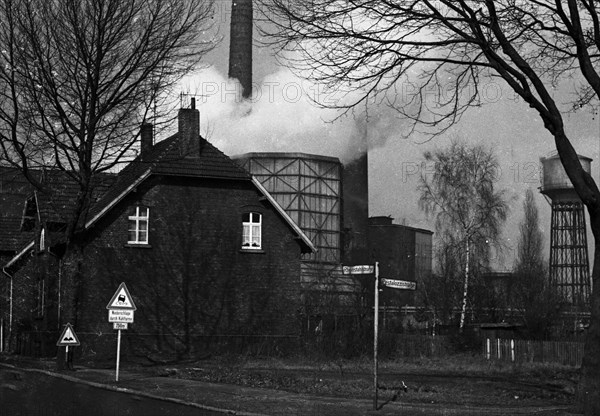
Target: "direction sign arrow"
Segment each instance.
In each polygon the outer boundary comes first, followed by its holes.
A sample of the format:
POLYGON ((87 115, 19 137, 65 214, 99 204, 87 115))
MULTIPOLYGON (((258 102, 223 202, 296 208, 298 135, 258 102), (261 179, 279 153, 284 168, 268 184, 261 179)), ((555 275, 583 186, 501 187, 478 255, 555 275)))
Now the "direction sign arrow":
POLYGON ((59 346, 79 346, 80 343, 70 323, 67 323, 56 345, 59 346))
POLYGON ((390 288, 399 289, 411 290, 415 290, 416 288, 416 282, 412 281, 397 280, 391 279, 386 279, 382 278, 381 280, 382 284, 390 288))

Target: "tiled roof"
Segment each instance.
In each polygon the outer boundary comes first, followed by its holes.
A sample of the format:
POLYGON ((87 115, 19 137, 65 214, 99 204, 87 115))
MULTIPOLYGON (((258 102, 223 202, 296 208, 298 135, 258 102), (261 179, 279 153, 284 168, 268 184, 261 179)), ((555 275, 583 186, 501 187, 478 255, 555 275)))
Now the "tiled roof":
POLYGON ((179 135, 177 134, 166 140, 165 151, 155 163, 152 172, 158 174, 212 178, 242 180, 251 180, 251 176, 247 171, 240 167, 227 156, 211 144, 201 137, 197 140, 193 140, 187 151, 183 152, 185 156, 181 156, 179 135))
POLYGON ((10 167, 0 166, 0 194, 5 193, 28 194, 32 193, 33 189, 31 185, 22 174, 20 170, 10 167))
MULTIPOLYGON (((3 166, 0 166, 0 251, 18 251, 30 242, 34 235, 32 231, 22 231, 21 226, 23 214, 27 200, 34 195, 34 187, 29 183, 20 170, 3 166)), ((47 185, 51 192, 47 193, 39 191, 35 193, 39 213, 43 221, 58 223, 65 223, 71 215, 77 195, 78 187, 75 181, 63 171, 55 170, 35 170, 31 172, 36 179, 47 185)), ((105 193, 107 188, 114 182, 114 174, 99 174, 93 194, 98 195, 105 193)))
POLYGON ((21 222, 26 199, 32 194, 33 188, 23 176, 19 170, 3 166, 0 166, 0 251, 14 252, 26 245, 33 236, 33 232, 21 232, 21 222))
MULTIPOLYGON (((49 222, 62 223, 66 223, 72 216, 78 194, 79 187, 76 181, 64 172, 55 170, 45 173, 44 182, 51 191, 47 194, 42 192, 37 192, 37 200, 41 218, 49 222)), ((107 191, 114 183, 116 179, 116 175, 103 173, 95 175, 91 190, 92 198, 92 204, 104 195, 107 191)))
POLYGON ((33 236, 33 232, 21 232, 21 220, 23 212, 24 203, 26 199, 26 195, 20 194, 14 194, 0 193, 0 251, 16 251, 27 243, 33 236))
POLYGON ((189 177, 251 181, 251 175, 239 166, 223 153, 201 137, 193 141, 185 152, 180 151, 181 146, 179 134, 175 134, 167 139, 156 144, 148 154, 138 157, 119 173, 116 181, 106 193, 91 210, 90 217, 92 221, 132 186, 146 173, 160 175, 184 176, 189 177))

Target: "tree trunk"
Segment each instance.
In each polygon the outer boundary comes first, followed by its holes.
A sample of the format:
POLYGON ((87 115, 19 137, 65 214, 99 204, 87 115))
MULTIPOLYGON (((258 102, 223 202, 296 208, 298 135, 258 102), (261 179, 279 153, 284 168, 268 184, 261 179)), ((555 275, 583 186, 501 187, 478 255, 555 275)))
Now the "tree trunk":
POLYGON ((462 333, 464 326, 465 319, 466 313, 466 309, 468 292, 469 278, 469 273, 470 251, 470 243, 469 238, 467 238, 466 247, 466 262, 465 269, 464 288, 463 293, 461 314, 459 327, 459 331, 462 333))
POLYGON ((590 212, 590 220, 595 242, 594 259, 594 264, 592 274, 592 288, 590 301, 591 313, 590 326, 586 337, 583 362, 581 370, 581 376, 577 392, 577 402, 585 415, 600 415, 600 285, 600 214, 590 212))

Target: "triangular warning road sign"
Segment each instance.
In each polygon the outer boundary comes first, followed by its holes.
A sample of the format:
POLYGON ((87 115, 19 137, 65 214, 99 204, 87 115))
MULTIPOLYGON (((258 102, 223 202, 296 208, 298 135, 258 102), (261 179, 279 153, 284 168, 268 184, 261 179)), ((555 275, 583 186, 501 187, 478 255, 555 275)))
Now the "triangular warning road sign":
POLYGON ((124 282, 119 285, 119 287, 115 293, 106 307, 108 309, 114 309, 137 310, 132 298, 124 282))
POLYGON ((79 346, 80 343, 70 323, 67 323, 56 345, 59 346, 79 346))

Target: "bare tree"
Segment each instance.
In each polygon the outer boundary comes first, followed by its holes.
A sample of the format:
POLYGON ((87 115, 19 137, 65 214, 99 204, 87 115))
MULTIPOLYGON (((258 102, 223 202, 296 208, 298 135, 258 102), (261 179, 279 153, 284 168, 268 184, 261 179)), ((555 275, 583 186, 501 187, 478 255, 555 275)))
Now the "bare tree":
POLYGON ((460 259, 456 252, 457 244, 453 243, 454 236, 450 234, 437 233, 434 257, 436 264, 436 270, 428 276, 424 276, 418 292, 425 307, 432 312, 434 329, 437 323, 448 324, 452 316, 452 312, 459 304, 460 296, 461 270, 460 259))
MULTIPOLYGON (((72 241, 89 208, 94 179, 98 174, 114 168, 133 147, 141 124, 151 110, 156 110, 178 80, 193 69, 212 43, 209 33, 212 13, 212 1, 144 0, 58 0, 50 2, 39 0, 0 0, 0 159, 20 169, 32 184, 50 197, 57 191, 31 172, 37 168, 56 168, 62 170, 69 180, 77 185, 77 197, 66 228, 67 241, 72 241)), ((160 119, 161 114, 152 113, 154 119, 160 119)))
POLYGON ((508 208, 503 191, 495 191, 494 186, 498 172, 498 162, 492 152, 479 145, 470 146, 455 140, 448 149, 425 153, 425 162, 434 164, 433 169, 424 169, 420 179, 420 205, 427 213, 435 216, 436 232, 449 237, 443 241, 452 245, 454 252, 460 255, 464 273, 461 302, 460 331, 464 327, 469 291, 470 279, 473 273, 489 263, 490 253, 490 244, 498 244, 502 226, 506 218, 508 208))
POLYGON ((523 318, 529 332, 533 336, 542 338, 548 335, 552 325, 558 317, 561 309, 561 299, 557 291, 552 286, 549 279, 547 264, 543 256, 543 236, 539 224, 539 216, 532 189, 528 189, 523 204, 524 217, 520 225, 520 232, 517 255, 514 270, 517 281, 514 293, 518 306, 523 312, 523 318))
MULTIPOLYGON (((572 108, 587 107, 600 98, 600 3, 593 0, 414 0, 392 1, 357 0, 313 0, 309 1, 269 0, 263 3, 264 16, 270 20, 273 38, 291 59, 288 63, 298 69, 305 70, 303 74, 332 88, 350 89, 356 93, 354 101, 341 105, 350 107, 372 95, 382 93, 400 113, 415 121, 414 126, 436 126, 439 132, 459 119, 469 106, 482 104, 481 83, 490 79, 501 80, 531 107, 535 110, 554 139, 554 143, 567 174, 590 214, 592 231, 596 242, 600 241, 600 190, 590 175, 584 171, 565 129, 564 114, 572 109, 561 107, 553 90, 563 80, 574 80, 572 108), (400 90, 403 85, 415 85, 409 90, 400 90)), ((600 291, 593 291, 591 298, 591 319, 578 393, 581 406, 587 414, 600 414, 600 291)), ((596 244, 594 256, 593 285, 600 286, 600 245, 596 244)))

